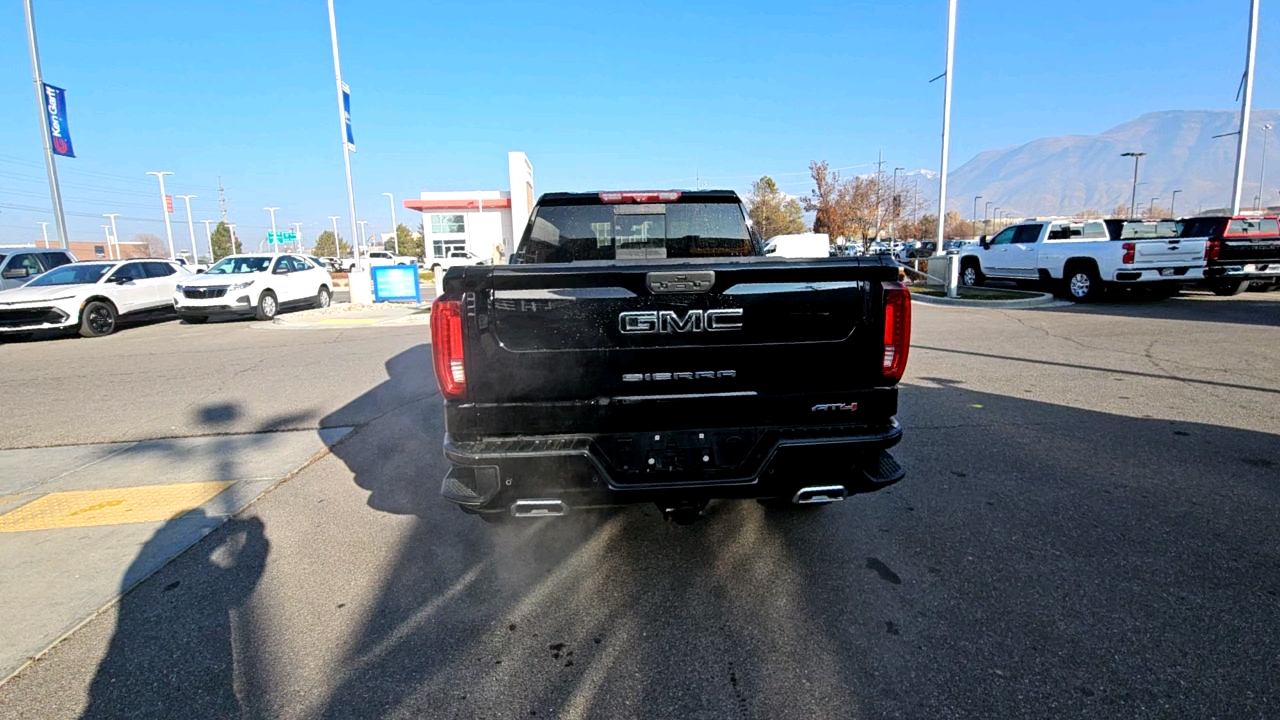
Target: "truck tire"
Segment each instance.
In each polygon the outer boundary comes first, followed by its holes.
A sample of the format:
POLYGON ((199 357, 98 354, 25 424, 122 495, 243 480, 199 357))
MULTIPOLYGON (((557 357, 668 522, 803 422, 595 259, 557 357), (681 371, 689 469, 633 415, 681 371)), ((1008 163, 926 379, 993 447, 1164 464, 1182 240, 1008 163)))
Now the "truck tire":
POLYGON ((1209 287, 1215 295, 1222 296, 1235 296, 1245 291, 1249 285, 1249 281, 1232 281, 1215 283, 1209 287))
POLYGON ((962 262, 960 273, 960 283, 965 286, 970 287, 980 287, 984 285, 986 279, 980 268, 980 264, 977 260, 971 259, 967 259, 962 262))
POLYGON ((1064 274, 1067 298, 1075 302, 1083 303, 1096 301, 1102 296, 1104 289, 1104 284, 1100 277, 1096 268, 1092 263, 1079 262, 1069 266, 1064 274))

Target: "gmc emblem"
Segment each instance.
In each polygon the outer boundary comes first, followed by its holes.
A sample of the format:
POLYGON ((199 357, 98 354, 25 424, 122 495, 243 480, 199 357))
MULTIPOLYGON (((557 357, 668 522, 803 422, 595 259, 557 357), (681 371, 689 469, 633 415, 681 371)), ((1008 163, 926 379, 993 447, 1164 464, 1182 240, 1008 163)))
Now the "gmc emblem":
POLYGON ((743 309, 690 310, 681 317, 676 311, 640 311, 624 312, 619 315, 619 330, 625 334, 665 334, 690 332, 742 330, 743 309))

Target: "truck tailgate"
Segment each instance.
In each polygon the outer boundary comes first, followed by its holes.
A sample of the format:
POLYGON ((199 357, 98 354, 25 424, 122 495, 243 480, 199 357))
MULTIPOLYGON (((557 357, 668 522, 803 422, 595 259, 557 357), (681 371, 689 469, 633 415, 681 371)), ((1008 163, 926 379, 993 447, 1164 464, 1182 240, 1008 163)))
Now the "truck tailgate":
POLYGON ((1130 241, 1136 244, 1134 266, 1167 267, 1202 264, 1205 256, 1206 238, 1170 238, 1166 239, 1136 240, 1130 241))
POLYGON ((467 403, 491 426, 499 415, 537 409, 547 422, 531 422, 546 431, 605 431, 603 427, 583 427, 608 416, 612 428, 620 429, 621 406, 643 406, 627 424, 640 424, 664 414, 663 424, 709 423, 726 426, 760 421, 749 416, 753 398, 820 395, 831 403, 840 403, 853 392, 868 392, 886 384, 880 375, 883 350, 883 283, 898 280, 897 264, 882 258, 845 258, 810 260, 738 258, 678 263, 579 263, 457 268, 446 277, 446 294, 463 298, 467 403), (692 411, 700 417, 666 417, 692 411))

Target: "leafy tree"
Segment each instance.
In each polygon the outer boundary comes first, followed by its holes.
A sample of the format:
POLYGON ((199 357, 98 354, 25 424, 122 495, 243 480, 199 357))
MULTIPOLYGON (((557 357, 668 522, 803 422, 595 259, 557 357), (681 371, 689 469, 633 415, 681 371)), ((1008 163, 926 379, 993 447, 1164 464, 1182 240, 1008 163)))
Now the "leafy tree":
POLYGON ((396 242, 395 240, 397 254, 407 256, 422 258, 424 247, 422 237, 413 232, 403 224, 399 224, 396 228, 396 242))
POLYGON ((839 201, 840 184, 841 179, 838 171, 830 171, 827 161, 813 161, 810 165, 810 172, 815 186, 804 202, 805 209, 816 213, 812 232, 828 234, 833 240, 844 235, 845 223, 839 201))
POLYGON ((747 199, 751 220, 761 238, 766 240, 777 235, 803 233, 806 228, 803 218, 803 209, 796 199, 788 197, 779 191, 774 180, 767 176, 763 176, 753 184, 747 199))
MULTIPOLYGON (((334 233, 330 230, 324 230, 318 237, 312 252, 314 255, 324 257, 336 257, 334 250, 334 233)), ((352 253, 350 245, 338 235, 338 245, 341 257, 350 257, 352 253)))
POLYGON ((241 237, 236 237, 236 248, 233 249, 231 245, 231 234, 230 229, 227 223, 220 221, 211 234, 211 241, 215 260, 243 251, 243 243, 241 237))

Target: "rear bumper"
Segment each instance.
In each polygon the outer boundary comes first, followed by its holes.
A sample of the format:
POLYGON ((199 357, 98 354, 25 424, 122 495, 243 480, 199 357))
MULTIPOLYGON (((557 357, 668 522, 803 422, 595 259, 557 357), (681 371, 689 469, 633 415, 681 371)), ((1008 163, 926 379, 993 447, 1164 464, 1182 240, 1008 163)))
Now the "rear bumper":
POLYGON ((624 436, 594 436, 572 435, 491 439, 461 443, 446 435, 444 452, 452 467, 442 483, 442 497, 474 512, 504 512, 520 499, 558 499, 568 507, 593 507, 645 502, 695 502, 713 499, 748 498, 791 498, 804 486, 841 486, 847 494, 873 492, 901 480, 906 473, 886 451, 900 441, 903 429, 892 419, 882 427, 821 427, 760 430, 755 445, 737 465, 710 470, 685 470, 680 464, 722 461, 723 450, 718 447, 699 450, 696 431, 686 431, 688 440, 672 438, 668 447, 635 448, 642 469, 627 472, 618 467, 617 441, 624 436), (611 458, 604 448, 614 448, 611 458), (674 469, 664 472, 664 462, 674 469))
POLYGON ((1220 279, 1261 280, 1276 278, 1280 278, 1280 260, 1270 262, 1244 263, 1211 266, 1206 269, 1204 274, 1206 280, 1220 279))
POLYGON ((1124 284, 1154 282, 1169 282, 1190 283, 1197 282, 1203 279, 1205 275, 1204 266, 1186 267, 1169 266, 1169 267, 1133 268, 1126 267, 1115 271, 1112 281, 1124 284))

